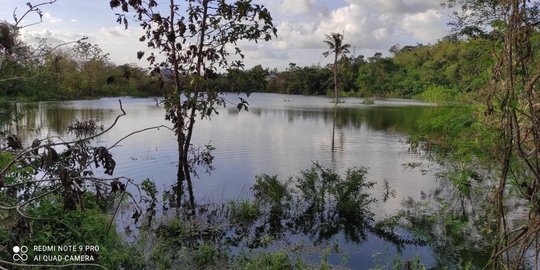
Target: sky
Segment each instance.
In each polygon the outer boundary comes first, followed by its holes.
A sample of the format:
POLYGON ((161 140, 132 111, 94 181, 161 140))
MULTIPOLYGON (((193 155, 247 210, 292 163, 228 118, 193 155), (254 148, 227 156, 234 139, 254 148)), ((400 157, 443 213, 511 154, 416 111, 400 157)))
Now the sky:
MULTIPOLYGON (((321 54, 327 50, 327 45, 323 43, 324 35, 333 32, 338 32, 344 34, 344 42, 352 46, 351 55, 371 56, 376 52, 381 52, 385 55, 389 55, 388 49, 396 43, 402 46, 433 43, 448 34, 449 11, 440 6, 442 0, 254 0, 254 3, 263 4, 271 13, 278 31, 278 37, 268 42, 250 43, 242 43, 241 47, 246 56, 244 63, 247 68, 260 64, 264 67, 284 69, 291 63, 301 66, 317 64, 324 65, 332 61, 331 57, 326 58, 321 54)), ((115 64, 134 63, 142 67, 148 66, 145 60, 137 60, 136 51, 147 49, 144 43, 138 41, 143 32, 135 22, 126 30, 116 22, 115 10, 110 9, 109 0, 59 0, 52 5, 42 7, 44 14, 42 23, 21 29, 21 39, 32 42, 37 37, 46 38, 52 43, 76 40, 84 36, 89 37, 88 41, 99 45, 105 52, 110 54, 110 58, 115 64)), ((30 0, 0 0, 0 20, 13 23, 13 11, 17 8, 16 13, 20 16, 26 9, 26 3, 30 0)), ((25 23, 40 21, 37 16, 25 18, 25 23)), ((40 1, 31 1, 35 4, 40 1)))

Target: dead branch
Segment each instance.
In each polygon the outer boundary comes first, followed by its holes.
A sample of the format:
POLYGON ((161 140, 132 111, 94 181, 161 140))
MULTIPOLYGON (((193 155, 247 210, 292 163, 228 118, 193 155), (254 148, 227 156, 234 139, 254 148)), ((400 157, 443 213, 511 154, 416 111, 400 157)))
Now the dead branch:
POLYGON ((29 3, 27 3, 28 9, 20 18, 17 18, 16 13, 17 8, 15 8, 12 15, 14 19, 15 23, 15 28, 20 29, 34 25, 38 24, 43 22, 43 15, 40 9, 40 7, 46 5, 50 5, 58 1, 56 0, 51 0, 49 1, 40 3, 33 5, 29 3), (39 16, 40 18, 39 22, 30 23, 30 24, 23 26, 19 26, 19 23, 28 15, 33 12, 36 12, 39 16))
POLYGON ((116 142, 111 146, 107 148, 109 150, 115 147, 122 141, 133 135, 146 131, 154 129, 158 129, 163 128, 167 129, 173 132, 174 132, 174 129, 171 128, 164 125, 162 125, 158 126, 150 127, 135 131, 130 133, 122 138, 116 142))

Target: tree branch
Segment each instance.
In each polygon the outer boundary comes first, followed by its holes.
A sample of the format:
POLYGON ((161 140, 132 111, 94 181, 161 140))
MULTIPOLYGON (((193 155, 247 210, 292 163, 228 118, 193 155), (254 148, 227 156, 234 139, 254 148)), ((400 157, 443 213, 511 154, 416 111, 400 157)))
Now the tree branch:
MULTIPOLYGON (((123 108, 121 100, 119 99, 120 110, 123 112, 117 116, 112 124, 106 129, 99 133, 92 136, 68 142, 56 143, 41 145, 34 147, 29 147, 22 151, 13 159, 7 164, 4 167, 0 172, 0 177, 2 177, 13 164, 18 160, 23 157, 30 152, 35 151, 44 147, 48 147, 60 145, 67 145, 71 144, 78 143, 90 140, 102 135, 111 130, 117 123, 120 117, 127 115, 123 108)), ((41 142, 47 139, 42 140, 38 140, 41 142)))

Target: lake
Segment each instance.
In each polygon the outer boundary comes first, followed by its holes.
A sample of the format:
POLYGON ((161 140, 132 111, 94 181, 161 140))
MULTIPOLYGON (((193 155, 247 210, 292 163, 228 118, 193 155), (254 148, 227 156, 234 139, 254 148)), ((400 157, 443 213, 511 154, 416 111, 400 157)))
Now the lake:
MULTIPOLYGON (((379 201, 372 207, 377 220, 395 213, 401 206, 401 202, 408 197, 420 199, 423 192, 429 193, 439 187, 434 175, 437 167, 416 154, 410 152, 407 137, 416 121, 429 115, 435 108, 431 105, 415 101, 394 99, 378 100, 372 105, 364 105, 361 98, 345 98, 335 111, 331 98, 257 93, 244 98, 249 102, 249 111, 238 111, 236 105, 239 96, 227 93, 228 106, 211 119, 197 122, 193 142, 195 146, 211 143, 216 148, 213 152, 215 169, 209 174, 201 173, 193 181, 196 201, 218 202, 234 199, 248 199, 252 196, 249 191, 257 174, 277 175, 281 179, 287 179, 310 167, 315 162, 343 173, 349 167, 364 167, 368 169, 368 180, 376 182, 371 194, 379 201), (396 195, 383 202, 384 181, 388 182, 396 195), (417 164, 421 162, 425 170, 413 169, 405 164, 417 164), (334 148, 331 142, 334 132, 334 148)), ((36 137, 58 136, 74 138, 66 129, 75 119, 82 120, 94 119, 107 128, 120 112, 117 97, 96 100, 25 103, 13 105, 23 116, 12 129, 28 144, 36 137)), ((160 130, 151 130, 131 136, 111 150, 117 163, 114 176, 124 176, 132 178, 138 183, 147 178, 155 181, 159 188, 163 190, 176 182, 177 151, 174 133, 162 127, 160 130)), ((371 234, 361 245, 352 245, 339 237, 335 239, 349 258, 345 264, 352 267, 360 265, 367 267, 372 266, 374 262, 387 263, 395 256, 411 259, 418 254, 427 265, 435 266, 436 260, 430 247, 409 245, 399 252, 390 244, 371 234)), ((109 146, 131 132, 157 125, 173 126, 164 119, 164 109, 151 98, 142 99, 123 97, 122 102, 127 115, 120 118, 118 124, 109 132, 99 137, 95 144, 109 146)), ((331 255, 330 260, 339 264, 340 255, 331 255)))

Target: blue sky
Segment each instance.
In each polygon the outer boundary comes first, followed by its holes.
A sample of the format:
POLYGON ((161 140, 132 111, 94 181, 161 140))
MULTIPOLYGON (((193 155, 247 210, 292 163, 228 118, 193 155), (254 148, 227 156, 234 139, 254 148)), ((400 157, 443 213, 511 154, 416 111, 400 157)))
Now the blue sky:
MULTIPOLYGON (((387 54, 388 49, 395 44, 406 45, 420 43, 432 43, 445 36, 448 30, 449 11, 441 8, 439 0, 289 0, 253 0, 257 3, 264 4, 271 12, 278 30, 278 38, 266 43, 243 43, 242 47, 246 55, 246 68, 260 63, 265 67, 284 69, 292 62, 300 66, 315 64, 325 64, 331 61, 322 56, 326 45, 322 42, 325 34, 332 32, 344 32, 345 42, 351 44, 355 53, 371 56, 376 52, 387 54)), ((144 67, 147 63, 136 60, 136 51, 145 49, 145 45, 137 41, 142 32, 135 23, 127 30, 116 23, 115 11, 110 9, 108 0, 59 0, 52 5, 43 7, 44 23, 26 28, 21 31, 21 38, 26 41, 31 41, 37 37, 43 37, 55 42, 74 40, 82 36, 88 36, 90 42, 99 44, 104 51, 110 54, 111 60, 117 64, 134 63, 144 67)), ((0 0, 0 19, 13 23, 12 12, 18 6, 17 14, 22 14, 29 0, 0 0)), ((31 23, 38 19, 34 17, 25 19, 31 23)))

